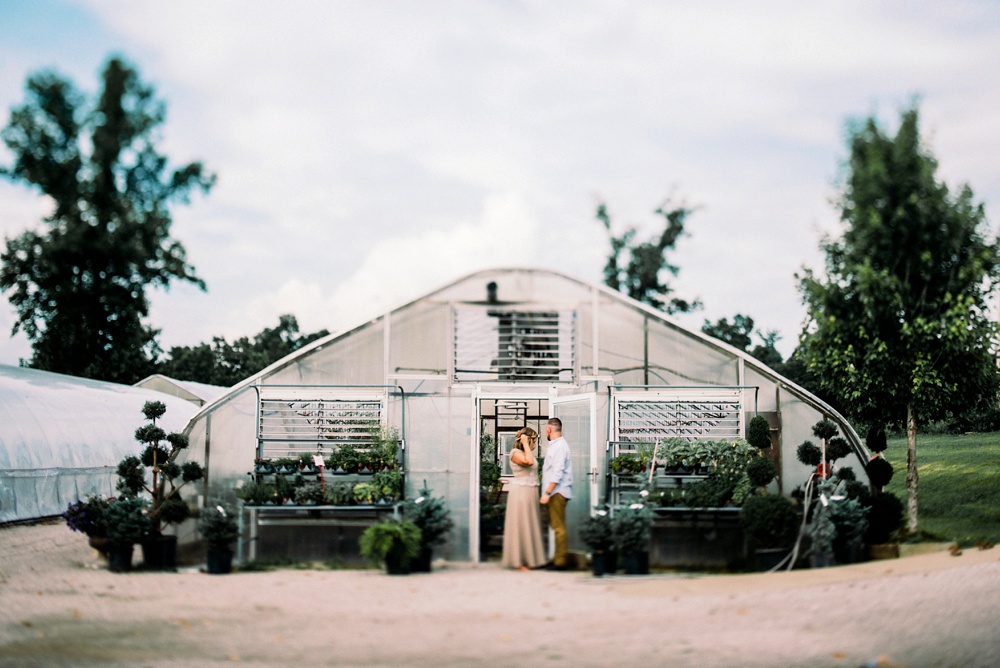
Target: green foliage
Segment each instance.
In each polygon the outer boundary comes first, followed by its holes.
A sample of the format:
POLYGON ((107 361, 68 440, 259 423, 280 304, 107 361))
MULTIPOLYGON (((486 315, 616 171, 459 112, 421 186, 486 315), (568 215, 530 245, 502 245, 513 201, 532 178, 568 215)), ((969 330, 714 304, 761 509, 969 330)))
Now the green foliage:
POLYGON ((329 334, 326 329, 310 334, 300 335, 297 320, 292 314, 280 315, 278 325, 274 328, 266 328, 252 337, 241 337, 230 342, 223 337, 214 337, 211 343, 201 343, 194 346, 171 346, 166 359, 158 366, 158 372, 170 377, 226 387, 229 387, 269 366, 274 362, 329 334))
POLYGON ((653 514, 649 507, 643 503, 635 503, 618 509, 613 519, 613 525, 614 541, 621 554, 625 554, 647 552, 651 543, 653 514))
POLYGON ((385 469, 375 473, 372 477, 371 484, 378 490, 381 497, 389 499, 396 499, 400 497, 402 493, 402 475, 397 469, 385 469))
POLYGON ((795 539, 798 521, 798 515, 791 501, 786 496, 771 494, 752 496, 746 500, 740 510, 740 522, 747 536, 758 549, 784 547, 791 545, 795 539))
POLYGON ((612 472, 619 475, 635 474, 641 472, 644 467, 638 456, 630 453, 623 453, 612 458, 609 465, 612 472))
POLYGON ((826 452, 827 460, 831 462, 835 461, 849 455, 851 451, 849 443, 844 438, 838 437, 834 437, 828 440, 826 452))
POLYGON ((144 499, 133 497, 123 496, 112 500, 104 514, 107 537, 110 543, 117 546, 128 546, 141 542, 151 531, 152 523, 147 514, 148 502, 144 499))
POLYGON ((596 552, 611 550, 615 544, 613 522, 608 510, 602 509, 597 511, 587 519, 581 528, 581 538, 590 550, 596 552))
POLYGON ((759 456, 752 459, 748 464, 746 470, 747 475, 752 485, 756 487, 766 487, 775 478, 776 474, 775 468, 772 460, 766 456, 759 456))
POLYGON ((659 235, 646 242, 635 242, 636 228, 631 226, 618 237, 613 233, 611 219, 605 204, 600 202, 595 216, 607 231, 611 248, 604 269, 605 284, 637 300, 669 313, 688 312, 701 307, 700 301, 690 301, 670 296, 674 291, 664 279, 664 273, 676 277, 680 269, 666 261, 665 253, 673 249, 678 239, 683 235, 685 222, 692 210, 685 207, 668 208, 668 203, 654 211, 664 219, 664 229, 659 235))
POLYGON ((63 516, 70 530, 81 532, 90 537, 106 537, 105 511, 110 507, 112 499, 97 495, 88 495, 85 499, 70 503, 63 516))
POLYGON ((390 558, 395 558, 404 566, 418 556, 421 546, 421 535, 420 530, 411 520, 384 520, 369 526, 362 534, 359 541, 360 553, 365 557, 376 563, 381 563, 390 558))
POLYGON ((433 497, 431 489, 427 485, 425 480, 417 498, 404 504, 403 516, 414 523, 421 532, 423 547, 434 547, 444 542, 455 525, 443 497, 433 497))
POLYGON ((889 484, 893 476, 894 470, 890 462, 881 457, 876 457, 869 461, 866 467, 866 472, 873 487, 880 489, 889 484))
POLYGON ((320 482, 306 482, 296 488, 294 492, 294 499, 296 504, 308 505, 321 504, 325 499, 325 494, 320 482))
POLYGON ((751 350, 754 321, 751 317, 736 313, 731 324, 726 317, 721 318, 715 323, 705 320, 701 328, 702 332, 727 343, 741 351, 748 352, 755 358, 769 366, 781 365, 783 356, 776 350, 775 345, 780 338, 778 332, 773 330, 763 333, 758 330, 757 335, 762 342, 751 350))
POLYGON ((832 517, 832 506, 825 506, 821 504, 817 504, 807 528, 807 533, 811 539, 810 554, 832 553, 834 541, 838 535, 837 528, 832 517))
POLYGON ((190 509, 180 496, 180 491, 186 484, 200 480, 204 477, 204 469, 196 462, 185 462, 182 467, 174 462, 181 450, 173 444, 178 441, 186 446, 186 439, 175 439, 171 441, 169 451, 160 442, 168 436, 154 422, 165 413, 166 408, 159 402, 146 402, 141 412, 151 421, 136 430, 135 437, 138 442, 146 444, 141 457, 130 455, 122 459, 116 470, 118 477, 117 488, 123 496, 132 497, 145 493, 150 497, 148 515, 153 533, 160 533, 164 524, 180 523, 190 516, 190 509), (151 471, 151 478, 147 479, 147 466, 151 471))
POLYGON ((802 463, 808 466, 814 467, 821 463, 822 459, 822 452, 819 446, 817 446, 811 441, 805 441, 798 446, 796 452, 797 459, 802 463))
POLYGON ((868 527, 865 539, 868 544, 883 544, 889 542, 894 534, 903 526, 904 518, 904 509, 903 502, 894 494, 887 492, 883 492, 872 496, 868 500, 869 511, 868 520, 868 527))
POLYGON ((500 487, 501 469, 497 459, 496 440, 490 435, 483 432, 480 439, 480 484, 482 492, 491 493, 499 492, 500 487))
POLYGON ((254 481, 247 484, 238 490, 238 495, 243 499, 245 504, 251 506, 259 506, 269 502, 273 501, 276 495, 276 489, 274 485, 266 482, 258 482, 254 481))
POLYGON ((747 429, 747 436, 746 440, 753 446, 759 449, 765 449, 770 448, 772 444, 769 424, 766 418, 758 414, 750 420, 747 429))
POLYGON ((198 528, 206 547, 210 549, 219 550, 227 549, 239 536, 237 509, 220 501, 210 501, 201 512, 198 523, 198 528))
POLYGON ((187 261, 184 247, 170 237, 170 203, 187 201, 192 190, 209 191, 215 180, 196 162, 167 171, 167 160, 154 146, 165 117, 164 104, 155 98, 153 88, 141 81, 136 70, 119 58, 111 58, 101 74, 103 91, 90 101, 67 80, 52 72, 33 73, 26 82, 26 102, 12 109, 8 125, 0 133, 15 162, 0 170, 0 175, 32 187, 51 200, 53 208, 40 231, 30 230, 8 239, 0 261, 0 289, 7 293, 17 315, 13 331, 22 330, 33 346, 30 367, 129 384, 153 372, 157 331, 142 322, 149 314, 148 286, 167 286, 175 279, 205 287, 187 261))
POLYGON ((887 446, 887 437, 884 429, 877 427, 872 427, 868 432, 866 436, 866 446, 871 452, 878 453, 884 452, 887 446))
POLYGON ((991 297, 1000 279, 1000 246, 990 230, 983 208, 967 185, 954 192, 937 180, 937 162, 920 137, 917 108, 903 111, 896 136, 889 136, 872 117, 850 129, 850 156, 839 204, 845 227, 840 237, 823 241, 827 270, 822 277, 807 269, 799 278, 809 320, 799 343, 808 364, 851 417, 864 424, 913 428, 907 474, 910 529, 917 528, 917 492, 916 429, 927 422, 996 405, 1000 382, 995 353, 998 326, 990 312, 991 297))

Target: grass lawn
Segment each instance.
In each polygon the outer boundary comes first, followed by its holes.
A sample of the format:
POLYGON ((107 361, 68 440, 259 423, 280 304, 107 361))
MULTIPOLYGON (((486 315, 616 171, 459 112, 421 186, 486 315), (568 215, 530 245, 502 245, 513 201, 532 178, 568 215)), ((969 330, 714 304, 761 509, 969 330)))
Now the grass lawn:
MULTIPOLYGON (((920 531, 950 541, 957 541, 962 547, 974 545, 977 541, 984 540, 1000 544, 1000 433, 960 435, 917 435, 918 492, 918 523, 920 531)), ((906 437, 889 439, 885 455, 894 468, 894 475, 886 489, 899 497, 906 506, 906 437)))

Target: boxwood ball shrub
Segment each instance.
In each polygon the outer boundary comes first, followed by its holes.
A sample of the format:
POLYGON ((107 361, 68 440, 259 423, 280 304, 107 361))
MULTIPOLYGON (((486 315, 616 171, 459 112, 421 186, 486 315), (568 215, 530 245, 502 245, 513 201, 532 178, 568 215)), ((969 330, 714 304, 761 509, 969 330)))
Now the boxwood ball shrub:
POLYGON ((851 452, 849 443, 843 438, 839 437, 835 437, 828 440, 826 452, 828 461, 834 461, 847 456, 851 452))
POLYGON ((753 446, 759 449, 763 449, 770 448, 772 444, 771 440, 769 423, 765 417, 757 415, 750 420, 747 431, 747 441, 753 446))
POLYGON ((828 419, 823 419, 815 424, 812 429, 814 435, 818 438, 828 440, 835 436, 838 432, 838 429, 835 423, 828 419))
POLYGON ((752 485, 756 487, 766 487, 774 479, 776 474, 773 462, 770 457, 764 456, 754 457, 748 464, 746 471, 752 485))
POLYGON ((822 450, 811 441, 805 441, 799 445, 796 452, 797 458, 800 462, 808 466, 813 467, 817 466, 822 461, 822 450))
POLYGON ((884 429, 880 428, 871 428, 866 436, 866 446, 871 452, 880 453, 884 451, 887 447, 887 438, 884 429))
POLYGON ((890 482, 893 475, 893 467, 887 460, 881 457, 876 457, 867 463, 866 470, 871 484, 876 488, 880 489, 886 486, 890 482))
POLYGON ((740 522, 755 548, 761 549, 783 547, 790 545, 795 541, 798 519, 798 515, 790 499, 782 495, 774 494, 766 494, 749 497, 740 510, 740 522))

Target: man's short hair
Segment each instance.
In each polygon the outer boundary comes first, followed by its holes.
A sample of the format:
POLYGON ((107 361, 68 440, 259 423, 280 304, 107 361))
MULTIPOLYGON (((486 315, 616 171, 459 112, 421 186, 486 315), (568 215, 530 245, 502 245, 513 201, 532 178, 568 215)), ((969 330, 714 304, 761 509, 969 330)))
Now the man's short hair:
POLYGON ((552 417, 548 419, 547 424, 553 427, 553 428, 561 433, 562 429, 562 420, 556 417, 552 417))

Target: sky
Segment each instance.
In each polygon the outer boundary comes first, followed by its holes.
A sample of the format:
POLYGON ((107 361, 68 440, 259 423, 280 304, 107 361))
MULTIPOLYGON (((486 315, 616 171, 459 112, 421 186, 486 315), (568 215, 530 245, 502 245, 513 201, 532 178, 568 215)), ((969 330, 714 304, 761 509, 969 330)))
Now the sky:
MULTIPOLYGON (((679 297, 702 300, 704 309, 675 319, 691 328, 739 313, 751 316, 761 329, 780 332, 779 351, 791 354, 806 314, 794 277, 804 266, 822 269, 821 239, 840 230, 835 202, 846 155, 847 124, 873 115, 893 133, 901 110, 918 103, 923 137, 939 162, 939 175, 951 188, 969 184, 995 232, 1000 208, 1000 4, 988 0, 940 2, 660 1, 401 1, 0 0, 0 112, 5 126, 11 108, 24 101, 24 82, 32 72, 52 68, 92 95, 107 57, 124 56, 168 105, 158 146, 175 167, 197 159, 219 178, 215 189, 173 209, 172 237, 181 242, 208 291, 180 282, 151 292, 151 316, 163 348, 255 334, 290 312, 305 332, 349 328, 482 268, 543 267, 598 284, 610 243, 594 212, 605 202, 617 233, 633 225, 644 241, 662 228, 654 210, 666 204, 692 207, 684 236, 667 258, 681 270, 671 283, 679 297)), ((8 238, 40 225, 51 204, 23 185, 0 181, 0 232, 8 238)), ((32 352, 22 333, 8 338, 16 313, 5 299, 0 305, 0 364, 16 364, 32 352)), ((10 165, 12 154, 0 145, 0 164, 10 165)))

